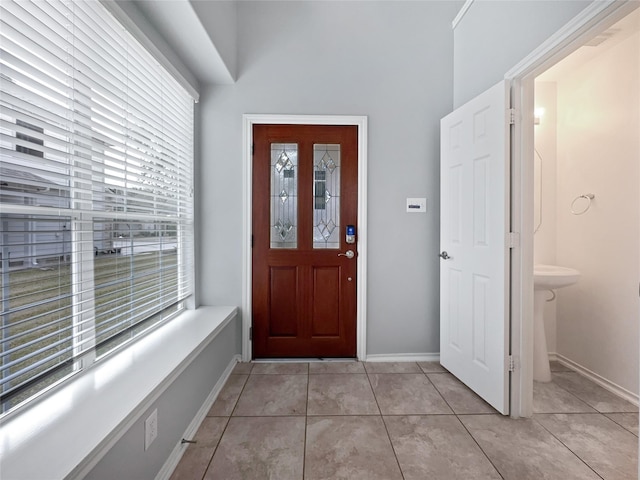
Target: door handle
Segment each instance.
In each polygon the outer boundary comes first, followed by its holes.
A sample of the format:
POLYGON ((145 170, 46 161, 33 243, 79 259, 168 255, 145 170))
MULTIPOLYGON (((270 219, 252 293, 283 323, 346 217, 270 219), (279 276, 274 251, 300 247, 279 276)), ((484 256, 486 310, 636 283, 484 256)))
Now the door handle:
POLYGON ((444 251, 438 255, 445 260, 451 259, 454 257, 449 256, 447 252, 445 251, 444 251))
POLYGON ((344 256, 348 258, 349 259, 351 259, 355 257, 355 254, 353 250, 348 250, 344 253, 338 253, 338 256, 344 256))

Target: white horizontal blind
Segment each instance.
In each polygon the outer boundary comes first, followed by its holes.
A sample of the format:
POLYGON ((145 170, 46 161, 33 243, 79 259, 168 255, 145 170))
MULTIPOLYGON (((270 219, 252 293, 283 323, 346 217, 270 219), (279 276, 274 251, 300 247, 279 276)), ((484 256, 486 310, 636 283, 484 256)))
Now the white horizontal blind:
POLYGON ((123 28, 98 1, 1 1, 0 8, 0 205, 2 349, 0 353, 2 412, 84 366, 182 308, 180 303, 192 292, 193 242, 192 166, 193 162, 193 99, 123 28))

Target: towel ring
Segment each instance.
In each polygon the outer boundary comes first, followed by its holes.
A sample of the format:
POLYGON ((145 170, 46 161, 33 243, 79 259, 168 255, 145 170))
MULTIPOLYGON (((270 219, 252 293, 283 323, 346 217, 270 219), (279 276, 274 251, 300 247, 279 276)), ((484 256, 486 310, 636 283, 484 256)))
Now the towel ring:
POLYGON ((575 215, 581 215, 585 213, 589 210, 591 205, 591 201, 595 198, 595 194, 589 193, 587 194, 583 194, 578 196, 572 201, 571 206, 571 213, 575 215), (576 202, 581 199, 586 199, 587 203, 585 207, 581 210, 577 211, 575 210, 575 206, 576 202))

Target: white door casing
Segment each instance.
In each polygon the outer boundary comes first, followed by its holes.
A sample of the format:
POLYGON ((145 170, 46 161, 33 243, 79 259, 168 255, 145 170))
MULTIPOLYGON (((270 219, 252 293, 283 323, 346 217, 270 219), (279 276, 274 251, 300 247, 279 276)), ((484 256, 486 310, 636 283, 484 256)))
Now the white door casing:
POLYGON ((639 2, 623 2, 615 0, 604 0, 591 3, 565 25, 536 48, 506 73, 504 78, 512 85, 514 107, 519 111, 512 135, 512 210, 511 214, 512 228, 520 233, 520 245, 511 250, 511 351, 516 361, 516 369, 511 375, 511 416, 530 417, 533 413, 533 278, 533 235, 534 211, 533 204, 534 108, 534 81, 537 76, 569 55, 636 9, 640 7, 639 2))
POLYGON ((509 414, 509 246, 508 242, 510 193, 509 120, 509 85, 503 81, 441 119, 441 252, 447 252, 448 258, 441 258, 440 279, 440 360, 443 366, 500 412, 509 414))
POLYGON ((364 362, 367 357, 366 349, 367 339, 367 267, 368 249, 367 204, 368 116, 332 115, 294 115, 272 114, 243 114, 243 232, 242 317, 242 361, 251 361, 251 340, 252 306, 251 302, 252 276, 252 234, 252 190, 253 168, 252 156, 253 134, 253 124, 263 124, 358 125, 358 227, 357 238, 358 246, 357 269, 357 359, 364 362))

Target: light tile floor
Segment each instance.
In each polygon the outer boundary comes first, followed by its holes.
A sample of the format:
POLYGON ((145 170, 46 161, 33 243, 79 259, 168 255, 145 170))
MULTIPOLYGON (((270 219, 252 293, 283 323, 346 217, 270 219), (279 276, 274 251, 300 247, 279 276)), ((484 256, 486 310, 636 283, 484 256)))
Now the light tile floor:
POLYGON ((323 362, 319 363, 246 363, 237 365, 197 433, 197 443, 189 445, 171 480, 287 480, 291 479, 320 480, 403 480, 507 479, 522 480, 554 479, 569 480, 609 479, 613 480, 638 479, 638 408, 552 361, 553 380, 550 384, 534 383, 534 418, 514 420, 499 414, 438 364, 431 362, 381 363, 323 362))

